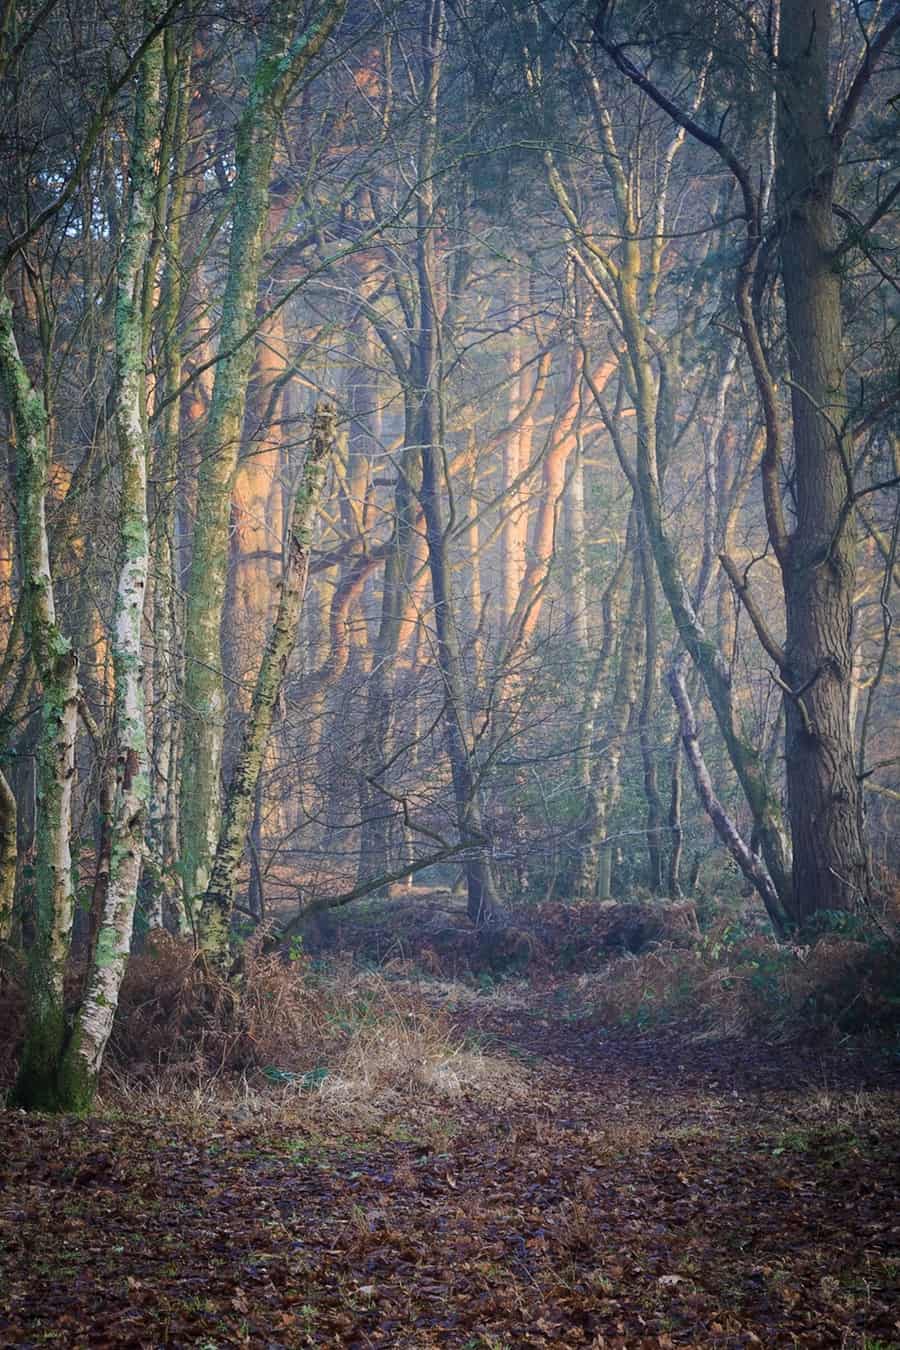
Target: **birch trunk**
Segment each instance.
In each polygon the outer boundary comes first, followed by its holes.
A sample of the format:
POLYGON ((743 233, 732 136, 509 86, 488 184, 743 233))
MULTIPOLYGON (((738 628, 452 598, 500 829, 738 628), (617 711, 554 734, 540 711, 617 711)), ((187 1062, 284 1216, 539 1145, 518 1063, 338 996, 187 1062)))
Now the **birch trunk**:
POLYGON ((208 889, 203 899, 198 923, 201 947, 216 960, 227 952, 230 922, 238 873, 254 811, 257 785, 272 725, 273 714, 296 637, 306 587, 313 522, 317 510, 334 441, 334 411, 329 405, 321 404, 316 408, 311 443, 294 500, 286 541, 286 559, 276 617, 261 661, 241 746, 228 792, 208 889))
POLYGON ((110 829, 109 875, 87 988, 60 1070, 61 1094, 67 1109, 84 1111, 92 1104, 106 1046, 111 1032, 130 949, 144 843, 144 828, 149 792, 142 625, 149 564, 147 493, 148 437, 146 419, 146 391, 142 314, 139 304, 151 237, 155 191, 154 146, 158 132, 163 40, 160 36, 145 51, 137 96, 130 168, 131 188, 126 232, 118 264, 116 315, 116 389, 115 412, 121 474, 119 565, 112 646, 115 679, 116 787, 110 829))
POLYGON ((181 248, 188 185, 189 109, 192 86, 192 44, 187 40, 181 52, 176 51, 177 31, 166 30, 164 56, 169 99, 177 101, 173 138, 174 144, 165 234, 165 262, 160 317, 165 353, 165 366, 161 392, 165 405, 161 420, 155 486, 153 548, 155 577, 152 626, 154 710, 150 772, 149 846, 155 867, 154 895, 149 914, 151 926, 162 926, 168 906, 177 932, 187 932, 188 924, 184 906, 172 883, 172 869, 176 859, 177 826, 173 810, 178 811, 174 782, 177 770, 179 733, 176 706, 180 682, 178 603, 175 539, 182 401, 177 395, 183 376, 182 337, 179 326, 184 287, 181 248))

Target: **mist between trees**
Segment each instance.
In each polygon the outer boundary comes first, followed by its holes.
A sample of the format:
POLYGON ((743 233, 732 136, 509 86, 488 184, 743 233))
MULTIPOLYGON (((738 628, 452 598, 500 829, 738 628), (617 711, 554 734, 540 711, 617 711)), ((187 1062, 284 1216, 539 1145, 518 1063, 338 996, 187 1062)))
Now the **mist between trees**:
POLYGON ((237 927, 265 920, 290 933, 299 915, 421 880, 464 887, 472 925, 494 928, 529 901, 750 892, 779 940, 802 940, 849 920, 881 925, 897 871, 898 681, 890 640, 898 559, 897 219, 896 10, 823 0, 649 5, 463 0, 98 4, 5 4, 0 35, 4 209, 0 366, 9 450, 0 493, 0 604, 4 633, 0 818, 0 935, 28 955, 28 1024, 14 1100, 30 1108, 90 1104, 135 932, 160 927, 192 936, 208 962, 229 971, 237 927), (75 1003, 64 985, 74 952, 85 972, 75 1003))

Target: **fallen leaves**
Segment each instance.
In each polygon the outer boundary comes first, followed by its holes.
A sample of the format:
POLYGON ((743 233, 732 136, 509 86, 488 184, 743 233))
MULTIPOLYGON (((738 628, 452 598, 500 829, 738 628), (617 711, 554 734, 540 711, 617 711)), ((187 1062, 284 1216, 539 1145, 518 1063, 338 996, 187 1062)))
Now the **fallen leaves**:
POLYGON ((900 1331, 891 1289, 899 1268, 896 1191, 890 1161, 898 1151, 896 1095, 891 1083, 860 1085, 857 1067, 832 1068, 827 1107, 794 1061, 736 1057, 734 1049, 670 1047, 663 1039, 609 1041, 588 1027, 487 1010, 480 1028, 534 1056, 528 1091, 502 1103, 468 1091, 424 1100, 414 1082, 389 1122, 337 1122, 315 1134, 301 1116, 221 1117, 213 1126, 162 1112, 79 1121, 0 1114, 2 1278, 0 1282, 0 1345, 336 1347, 483 1348, 545 1347, 838 1346, 897 1343, 900 1331))

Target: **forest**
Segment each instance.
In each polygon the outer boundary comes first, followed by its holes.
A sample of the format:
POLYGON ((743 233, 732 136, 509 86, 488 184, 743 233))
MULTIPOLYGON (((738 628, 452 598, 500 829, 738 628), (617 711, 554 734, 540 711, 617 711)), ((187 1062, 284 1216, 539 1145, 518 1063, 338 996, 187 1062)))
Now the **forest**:
POLYGON ((0 416, 7 444, 0 494, 0 1345, 429 1346, 835 1346, 874 1350, 900 1345, 896 1160, 900 1144, 900 671, 893 631, 900 566, 900 7, 881 0, 0 0, 0 416))

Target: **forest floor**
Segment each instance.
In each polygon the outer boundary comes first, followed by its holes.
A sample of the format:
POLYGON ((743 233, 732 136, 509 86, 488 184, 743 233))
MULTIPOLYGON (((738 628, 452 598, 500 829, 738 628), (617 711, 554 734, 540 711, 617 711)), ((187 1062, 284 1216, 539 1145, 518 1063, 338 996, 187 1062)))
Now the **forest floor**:
POLYGON ((900 1346, 898 1158, 900 1153, 896 1056, 833 1050, 819 1053, 734 1041, 685 1042, 668 1032, 608 1034, 594 1024, 562 1017, 551 987, 518 997, 469 998, 454 1013, 457 1029, 479 1045, 484 1079, 473 1085, 447 1069, 440 1091, 422 1081, 386 1094, 366 1111, 301 1105, 193 1107, 144 1097, 110 1099, 93 1119, 54 1119, 0 1111, 0 1346, 269 1347, 509 1347, 836 1346, 880 1350, 900 1346))

